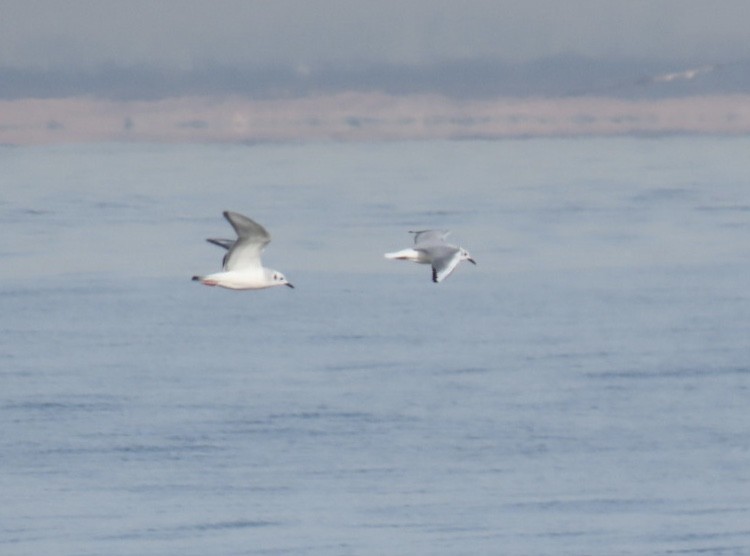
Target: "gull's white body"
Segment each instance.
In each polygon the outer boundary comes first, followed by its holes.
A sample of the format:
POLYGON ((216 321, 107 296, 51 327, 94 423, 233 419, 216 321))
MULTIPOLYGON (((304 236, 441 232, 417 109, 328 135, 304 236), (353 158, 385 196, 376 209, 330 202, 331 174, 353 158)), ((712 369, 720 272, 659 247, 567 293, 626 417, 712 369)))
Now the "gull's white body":
POLYGON ((476 265, 476 263, 469 253, 463 248, 446 243, 445 238, 449 232, 442 230, 425 230, 412 232, 415 236, 415 243, 414 247, 390 253, 386 253, 385 257, 389 259, 407 260, 421 264, 431 264, 433 272, 432 276, 433 282, 439 283, 452 273, 461 261, 466 260, 476 265))
POLYGON ((203 276, 194 276, 193 279, 209 286, 217 286, 235 290, 260 289, 284 285, 289 287, 293 287, 287 280, 282 273, 262 266, 260 255, 264 248, 271 240, 270 234, 259 224, 241 214, 225 211, 224 216, 234 228, 238 236, 237 240, 215 239, 207 240, 228 250, 223 260, 223 271, 203 276))

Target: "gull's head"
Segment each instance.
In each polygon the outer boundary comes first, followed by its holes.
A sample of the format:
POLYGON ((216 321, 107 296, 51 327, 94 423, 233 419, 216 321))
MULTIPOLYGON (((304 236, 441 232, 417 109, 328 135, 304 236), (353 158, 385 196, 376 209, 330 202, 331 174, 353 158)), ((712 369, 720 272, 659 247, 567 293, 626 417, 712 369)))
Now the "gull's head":
POLYGON ((273 286, 281 286, 283 285, 291 288, 295 288, 286 278, 283 274, 277 271, 272 271, 271 276, 272 281, 273 279, 273 286))
POLYGON ((475 265, 477 264, 476 262, 469 253, 469 252, 462 248, 460 248, 460 260, 465 260, 470 262, 475 265))

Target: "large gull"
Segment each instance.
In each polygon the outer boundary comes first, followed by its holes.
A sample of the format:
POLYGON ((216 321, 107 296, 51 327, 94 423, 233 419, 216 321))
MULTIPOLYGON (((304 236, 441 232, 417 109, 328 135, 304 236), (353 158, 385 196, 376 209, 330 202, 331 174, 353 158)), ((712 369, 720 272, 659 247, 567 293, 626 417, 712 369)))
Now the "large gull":
POLYGON ((235 212, 225 211, 223 215, 233 227, 238 236, 236 240, 219 240, 211 239, 207 240, 228 250, 223 259, 223 271, 203 276, 193 276, 193 280, 209 286, 218 286, 230 289, 242 290, 247 289, 260 289, 283 285, 293 288, 282 273, 262 266, 260 255, 264 248, 272 239, 264 227, 249 218, 235 212))

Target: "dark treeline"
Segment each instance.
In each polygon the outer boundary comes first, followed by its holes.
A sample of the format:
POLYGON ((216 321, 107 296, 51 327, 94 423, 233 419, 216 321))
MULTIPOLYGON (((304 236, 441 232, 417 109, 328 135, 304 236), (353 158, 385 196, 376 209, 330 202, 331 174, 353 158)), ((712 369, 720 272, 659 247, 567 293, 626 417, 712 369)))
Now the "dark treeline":
POLYGON ((439 94, 451 97, 478 99, 504 96, 523 97, 533 96, 560 97, 599 95, 627 98, 653 98, 705 94, 750 92, 750 62, 708 65, 694 65, 632 60, 596 60, 575 56, 561 56, 520 64, 513 64, 490 59, 475 59, 416 66, 400 65, 370 65, 300 68, 274 67, 258 68, 205 65, 187 71, 143 66, 102 65, 85 71, 61 68, 48 70, 0 68, 0 98, 8 100, 23 98, 60 98, 76 96, 89 96, 117 100, 155 100, 163 98, 197 95, 238 95, 256 98, 296 97, 345 91, 380 92, 391 94, 439 94))

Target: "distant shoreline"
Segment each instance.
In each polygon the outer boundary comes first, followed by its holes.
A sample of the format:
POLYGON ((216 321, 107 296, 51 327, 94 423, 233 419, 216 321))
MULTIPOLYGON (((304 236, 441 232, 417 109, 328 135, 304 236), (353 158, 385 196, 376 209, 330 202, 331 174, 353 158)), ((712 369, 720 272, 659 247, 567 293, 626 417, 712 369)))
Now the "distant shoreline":
POLYGON ((306 97, 259 100, 235 96, 189 96, 150 101, 116 101, 85 97, 42 99, 0 100, 0 144, 19 146, 109 141, 182 143, 195 142, 239 143, 334 140, 338 141, 464 139, 497 139, 506 138, 694 134, 735 135, 750 134, 750 94, 712 95, 659 99, 626 100, 606 97, 568 97, 500 98, 481 100, 458 100, 438 95, 390 95, 382 93, 350 92, 306 97))

